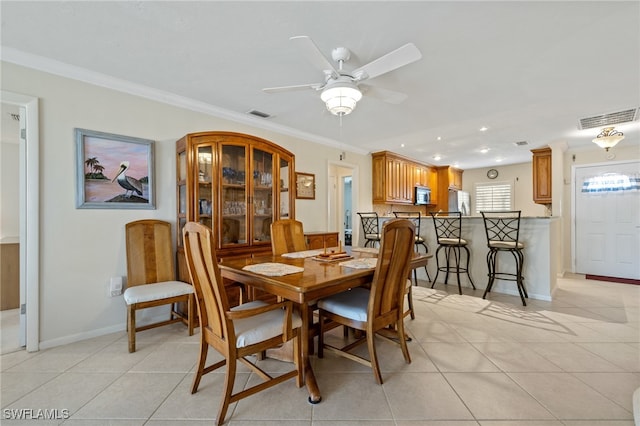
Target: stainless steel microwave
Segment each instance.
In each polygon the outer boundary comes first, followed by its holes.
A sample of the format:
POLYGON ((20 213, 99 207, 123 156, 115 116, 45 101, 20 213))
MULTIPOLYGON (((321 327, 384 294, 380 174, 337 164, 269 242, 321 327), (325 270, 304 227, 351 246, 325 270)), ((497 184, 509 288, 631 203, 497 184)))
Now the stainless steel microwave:
POLYGON ((427 205, 431 204, 431 189, 428 187, 420 186, 416 186, 415 189, 414 205, 427 205))

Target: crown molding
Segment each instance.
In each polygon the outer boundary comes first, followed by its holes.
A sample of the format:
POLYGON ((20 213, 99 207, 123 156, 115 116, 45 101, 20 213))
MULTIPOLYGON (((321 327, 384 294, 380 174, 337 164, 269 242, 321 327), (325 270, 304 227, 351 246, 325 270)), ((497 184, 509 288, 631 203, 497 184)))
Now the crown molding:
POLYGON ((368 151, 350 147, 346 148, 343 142, 309 133, 244 114, 222 108, 186 97, 175 94, 89 70, 52 59, 24 52, 14 48, 2 46, 0 60, 44 72, 102 87, 159 102, 177 107, 227 120, 278 133, 343 150, 347 149, 358 154, 367 155, 368 151))

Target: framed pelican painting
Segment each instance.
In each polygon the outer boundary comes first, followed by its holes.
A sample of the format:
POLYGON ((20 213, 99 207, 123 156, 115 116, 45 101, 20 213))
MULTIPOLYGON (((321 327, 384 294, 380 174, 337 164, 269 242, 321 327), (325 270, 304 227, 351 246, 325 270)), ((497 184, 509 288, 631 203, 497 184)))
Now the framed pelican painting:
POLYGON ((77 153, 77 188, 76 207, 94 209, 155 209, 154 172, 154 141, 76 128, 75 133, 77 153))

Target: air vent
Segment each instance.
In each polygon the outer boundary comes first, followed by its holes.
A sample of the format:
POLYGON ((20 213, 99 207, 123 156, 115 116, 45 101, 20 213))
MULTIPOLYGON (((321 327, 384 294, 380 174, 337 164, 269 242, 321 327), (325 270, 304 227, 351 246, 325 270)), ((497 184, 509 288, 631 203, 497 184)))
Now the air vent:
POLYGON ((246 113, 252 115, 262 118, 269 118, 272 116, 269 114, 256 110, 251 110, 246 113))
POLYGON ((518 141, 513 143, 515 144, 513 145, 518 146, 526 146, 530 144, 526 141, 518 141))
POLYGON ((601 127, 605 127, 633 121, 637 118, 638 112, 638 108, 634 108, 626 110, 589 117, 580 119, 578 128, 581 130, 601 127))

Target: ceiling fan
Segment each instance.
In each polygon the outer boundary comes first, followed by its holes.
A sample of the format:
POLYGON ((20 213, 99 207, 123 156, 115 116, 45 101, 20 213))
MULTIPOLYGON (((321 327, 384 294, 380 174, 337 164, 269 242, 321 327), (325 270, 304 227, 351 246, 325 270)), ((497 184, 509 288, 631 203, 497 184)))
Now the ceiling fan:
POLYGON ((407 98, 406 94, 363 84, 362 82, 392 71, 416 61, 422 58, 421 53, 413 43, 408 43, 352 71, 343 70, 343 64, 350 59, 350 51, 344 47, 335 48, 332 52, 332 59, 339 64, 337 70, 322 53, 310 37, 306 36, 295 36, 290 38, 299 46, 305 56, 314 66, 323 71, 325 77, 323 82, 317 83, 265 88, 261 90, 267 93, 276 93, 286 91, 311 89, 321 91, 321 97, 330 112, 335 115, 342 116, 351 113, 364 92, 390 103, 397 104, 407 98))

